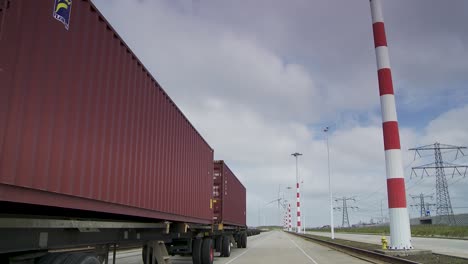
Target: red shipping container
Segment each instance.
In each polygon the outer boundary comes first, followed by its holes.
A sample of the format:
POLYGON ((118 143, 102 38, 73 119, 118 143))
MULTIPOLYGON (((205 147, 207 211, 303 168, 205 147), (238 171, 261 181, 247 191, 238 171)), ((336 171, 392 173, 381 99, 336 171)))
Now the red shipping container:
POLYGON ((246 226, 246 189, 239 180, 229 168, 221 159, 220 161, 214 161, 214 169, 213 178, 214 182, 213 189, 213 217, 214 223, 239 226, 246 226))
POLYGON ((208 224, 212 222, 212 210, 209 205, 212 194, 213 151, 92 3, 88 1, 72 1, 69 29, 52 16, 55 1, 3 0, 0 15, 0 171, 0 201, 4 201, 85 210, 176 221, 185 221, 208 224))

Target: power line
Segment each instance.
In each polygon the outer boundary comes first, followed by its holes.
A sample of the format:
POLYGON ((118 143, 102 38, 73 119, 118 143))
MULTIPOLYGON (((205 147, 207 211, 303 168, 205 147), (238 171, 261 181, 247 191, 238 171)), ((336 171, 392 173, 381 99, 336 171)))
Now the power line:
POLYGON ((348 212, 348 208, 355 209, 359 208, 358 207, 350 206, 347 205, 347 201, 354 201, 355 203, 355 198, 345 197, 341 197, 343 198, 336 198, 335 201, 337 202, 342 201, 342 206, 335 207, 332 209, 338 210, 342 210, 342 227, 350 227, 349 220, 348 212))
POLYGON ((417 186, 419 186, 419 183, 423 181, 423 178, 418 179, 414 184, 413 182, 412 186, 408 186, 406 189, 406 191, 408 191, 412 189, 417 186))
POLYGON ((458 175, 466 177, 468 166, 458 165, 443 161, 441 149, 456 151, 455 161, 459 155, 465 156, 463 151, 466 147, 455 146, 437 143, 410 149, 415 151, 415 157, 417 155, 421 157, 421 152, 426 151, 434 151, 435 162, 421 166, 413 167, 411 175, 417 175, 417 171, 421 171, 421 179, 425 175, 430 177, 428 170, 435 169, 436 181, 436 213, 439 217, 439 223, 446 223, 454 226, 456 223, 451 203, 447 180, 445 173, 445 169, 453 169, 452 178, 457 173, 458 175))
POLYGON ((419 199, 419 204, 416 204, 412 205, 420 208, 420 218, 431 215, 430 214, 430 206, 434 206, 435 204, 425 202, 425 198, 429 198, 433 199, 433 196, 431 195, 425 195, 422 193, 418 194, 420 195, 410 195, 413 200, 418 199, 419 199))
MULTIPOLYGON (((376 201, 376 194, 385 197, 384 188, 386 187, 385 183, 380 185, 373 191, 367 194, 363 197, 358 199, 360 203, 362 203, 365 205, 359 210, 367 210, 373 212, 377 212, 382 209, 378 208, 381 206, 379 201, 376 201)), ((405 189, 408 191, 415 189, 420 189, 415 187, 421 187, 421 183, 425 183, 425 177, 418 178, 408 179, 409 181, 405 189)), ((410 163, 406 165, 404 169, 406 175, 406 170, 410 168, 417 159, 415 157, 410 163)), ((452 182, 448 179, 449 184, 455 184, 465 179, 463 177, 452 182)), ((450 161, 452 162, 458 159, 464 158, 468 156, 459 155, 450 161)), ((447 150, 440 153, 444 154, 449 153, 453 153, 458 150, 447 150)), ((421 155, 420 159, 423 158, 433 156, 433 154, 429 154, 427 155, 421 155)), ((432 190, 424 188, 429 192, 435 192, 435 186, 432 190)))
MULTIPOLYGON (((373 213, 377 213, 380 211, 382 215, 382 212, 381 203, 377 200, 375 194, 379 194, 383 196, 386 194, 380 192, 386 185, 381 185, 375 190, 365 195, 364 198, 359 198, 358 201, 364 205, 358 210, 373 213)), ((409 182, 406 189, 407 191, 415 189, 419 189, 426 178, 424 177, 418 177, 409 182)), ((452 182, 448 179, 449 184, 455 184, 465 179, 466 178, 460 178, 452 182)), ((453 153, 458 150, 448 150, 442 152, 442 154, 449 153, 453 153)), ((457 155, 459 156, 450 161, 452 162, 457 159, 468 157, 468 156, 457 155)), ((405 170, 409 168, 416 160, 416 159, 405 166, 405 170)), ((427 189, 427 185, 424 189, 429 192, 435 192, 435 187, 432 189, 427 189)), ((423 157, 433 156, 433 154, 429 155, 424 155, 423 157)), ((412 207, 416 208, 417 205, 413 205, 412 207)))

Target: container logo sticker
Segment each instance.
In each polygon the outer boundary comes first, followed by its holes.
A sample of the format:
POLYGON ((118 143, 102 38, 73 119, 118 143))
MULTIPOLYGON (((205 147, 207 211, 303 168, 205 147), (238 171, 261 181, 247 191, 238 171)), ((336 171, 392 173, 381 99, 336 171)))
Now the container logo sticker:
POLYGON ((70 16, 71 14, 72 0, 55 0, 53 15, 53 17, 63 23, 66 29, 68 30, 69 28, 70 16))

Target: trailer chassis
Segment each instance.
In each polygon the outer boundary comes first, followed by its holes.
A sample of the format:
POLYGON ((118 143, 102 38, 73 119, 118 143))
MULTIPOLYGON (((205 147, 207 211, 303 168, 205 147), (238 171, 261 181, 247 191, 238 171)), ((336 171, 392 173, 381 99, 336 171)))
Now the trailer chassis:
POLYGON ((240 248, 245 248, 247 244, 247 231, 245 227, 214 225, 208 225, 167 221, 153 222, 110 221, 101 220, 48 218, 44 217, 0 216, 0 237, 9 239, 0 239, 0 262, 11 264, 59 264, 63 263, 78 264, 85 264, 116 263, 116 251, 120 249, 142 247, 142 259, 145 264, 164 263, 171 263, 170 255, 192 255, 193 264, 209 264, 213 263, 215 252, 221 252, 220 256, 229 257, 231 245, 235 244, 240 248), (108 259, 111 252, 113 256, 112 262, 108 259))

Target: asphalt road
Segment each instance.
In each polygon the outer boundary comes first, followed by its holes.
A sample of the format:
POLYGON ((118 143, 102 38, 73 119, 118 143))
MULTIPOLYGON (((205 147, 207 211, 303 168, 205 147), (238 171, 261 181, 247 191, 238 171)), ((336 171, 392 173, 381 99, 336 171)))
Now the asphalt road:
MULTIPOLYGON (((277 264, 292 263, 296 264, 309 263, 316 264, 335 263, 337 264, 344 263, 350 264, 369 263, 364 261, 313 243, 280 231, 272 231, 248 238, 248 245, 247 249, 239 249, 233 246, 230 258, 219 257, 215 257, 215 264, 263 264, 277 264)), ((116 260, 116 264, 139 264, 143 263, 141 257, 141 249, 136 249, 118 252, 116 260)), ((191 263, 191 257, 184 257, 176 256, 172 258, 172 264, 187 264, 191 263)))
POLYGON ((235 264, 250 264, 254 263, 265 264, 277 264, 292 263, 296 264, 309 263, 317 264, 328 263, 334 263, 338 264, 343 263, 355 264, 360 263, 369 263, 364 261, 313 243, 292 235, 279 231, 271 231, 257 236, 252 237, 247 249, 235 249, 241 252, 237 256, 232 254, 230 259, 219 259, 214 263, 235 264))
MULTIPOLYGON (((437 253, 461 257, 468 258, 468 240, 446 239, 436 238, 432 238, 412 237, 412 244, 414 248, 420 249, 424 249, 431 250, 435 253, 437 253)), ((361 242, 376 244, 380 244, 381 236, 379 235, 353 234, 335 233, 335 237, 338 238, 361 242)), ((311 234, 325 236, 330 237, 330 233, 326 232, 307 232, 311 234)), ((391 237, 387 237, 388 240, 391 237)))

